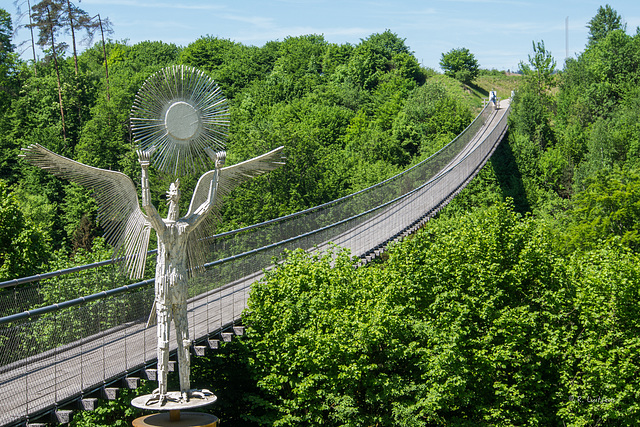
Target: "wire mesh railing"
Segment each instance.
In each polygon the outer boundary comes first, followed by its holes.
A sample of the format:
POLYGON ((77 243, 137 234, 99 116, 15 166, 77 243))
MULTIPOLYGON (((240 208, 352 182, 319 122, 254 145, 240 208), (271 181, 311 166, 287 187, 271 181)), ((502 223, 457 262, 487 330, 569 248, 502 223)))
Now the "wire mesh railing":
MULTIPOLYGON (((156 357, 156 328, 145 328, 154 297, 153 279, 137 283, 127 283, 114 266, 106 262, 37 279, 32 283, 16 285, 0 284, 0 345, 0 389, 6 409, 0 413, 0 425, 21 422, 86 394, 149 365, 156 357), (77 298, 72 289, 88 282, 102 291, 77 298)), ((196 340, 210 336, 238 319, 246 305, 250 286, 285 250, 304 249, 326 249, 330 242, 350 249, 353 255, 362 256, 400 235, 454 193, 484 164, 506 128, 507 108, 495 112, 487 106, 456 139, 432 156, 399 175, 347 197, 285 217, 211 237, 211 260, 204 275, 191 279, 189 286, 189 325, 191 338, 196 340)))

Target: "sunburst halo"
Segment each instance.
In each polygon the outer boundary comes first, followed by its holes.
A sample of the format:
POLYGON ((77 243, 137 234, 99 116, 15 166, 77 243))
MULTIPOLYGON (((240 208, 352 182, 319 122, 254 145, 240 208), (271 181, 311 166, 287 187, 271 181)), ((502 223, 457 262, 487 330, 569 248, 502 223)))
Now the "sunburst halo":
POLYGON ((184 65, 164 68, 149 77, 136 95, 131 112, 131 127, 135 141, 141 150, 153 152, 151 159, 153 164, 159 171, 178 176, 205 171, 211 168, 212 161, 204 150, 208 147, 216 151, 225 150, 229 120, 229 115, 227 102, 218 85, 209 77, 201 71, 184 65))

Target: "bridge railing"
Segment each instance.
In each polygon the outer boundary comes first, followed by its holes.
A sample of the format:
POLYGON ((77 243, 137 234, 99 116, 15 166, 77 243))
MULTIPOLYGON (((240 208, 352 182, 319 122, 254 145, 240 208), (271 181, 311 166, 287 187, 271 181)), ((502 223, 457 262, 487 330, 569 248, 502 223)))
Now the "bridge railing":
MULTIPOLYGON (((398 175, 366 189, 345 197, 301 212, 252 226, 213 236, 211 245, 212 261, 233 259, 243 253, 290 239, 339 222, 392 200, 411 190, 431 177, 453 158, 483 124, 491 110, 486 107, 467 128, 449 144, 427 159, 398 175)), ((0 287, 5 287, 0 293, 0 344, 7 341, 6 328, 18 321, 13 315, 22 313, 23 319, 27 311, 42 306, 51 306, 83 296, 77 292, 81 289, 107 290, 132 284, 119 273, 109 260, 88 266, 83 266, 56 273, 33 276, 26 280, 38 282, 30 286, 19 286, 25 279, 21 279, 0 283, 0 287)), ((54 333, 57 339, 51 340, 45 332, 39 335, 47 338, 45 342, 34 345, 32 351, 40 352, 62 345, 80 333, 77 327, 67 333, 54 333)), ((0 360, 0 367, 26 355, 22 350, 16 352, 3 351, 0 360)), ((270 265, 272 255, 268 255, 265 263, 250 262, 253 268, 259 270, 270 265)), ((190 286, 192 295, 198 294, 202 286, 190 286)), ((39 325, 36 329, 47 331, 53 328, 39 325)), ((297 247, 310 247, 296 240, 297 247)), ((46 312, 46 319, 50 319, 52 310, 46 312)), ((153 273, 153 261, 147 270, 153 273)), ((57 326, 63 322, 54 322, 57 326)), ((39 336, 34 333, 27 336, 39 336)), ((219 279, 216 284, 223 284, 219 279)), ((230 268, 220 268, 225 271, 230 268)))
MULTIPOLYGON (((483 124, 492 109, 485 107, 472 123, 451 142, 432 156, 407 170, 387 180, 343 198, 293 214, 211 237, 211 261, 228 258, 247 251, 290 238, 339 221, 393 199, 423 183, 452 159, 477 131, 483 124)), ((0 318, 25 311, 36 307, 58 303, 84 295, 82 289, 106 290, 132 283, 119 273, 109 260, 89 265, 76 267, 61 271, 12 280, 0 283, 0 318), (87 288, 86 284, 91 282, 92 286, 87 288), (24 284, 35 283, 30 286, 24 284)), ((148 277, 153 276, 154 264, 152 260, 147 266, 148 277)))
MULTIPOLYGON (((119 286, 117 269, 104 263, 91 268, 52 277, 29 286, 16 286, 0 290, 0 378, 0 382, 22 384, 22 389, 9 391, 9 400, 15 399, 15 414, 0 414, 0 424, 36 413, 51 406, 49 400, 20 395, 38 390, 43 394, 53 394, 56 404, 75 398, 104 385, 124 374, 140 369, 155 358, 155 329, 145 327, 153 299, 153 280, 119 286), (104 281, 107 290, 74 299, 65 298, 43 307, 41 294, 45 286, 61 289, 59 298, 64 298, 64 289, 84 280, 104 281), (123 363, 111 364, 111 345, 124 355, 123 363), (38 380, 37 372, 52 367, 54 375, 38 380), (25 297, 35 305, 27 306, 19 301, 25 297)), ((352 195, 296 214, 215 236, 211 240, 212 258, 205 275, 192 279, 190 284, 189 315, 191 339, 206 337, 239 317, 246 304, 250 284, 286 250, 322 248, 329 242, 352 248, 353 255, 361 256, 377 245, 398 235, 457 190, 484 161, 506 125, 506 118, 479 147, 457 162, 449 173, 430 179, 452 161, 476 134, 492 111, 486 107, 464 132, 434 155, 399 175, 352 195), (367 233, 370 222, 384 215, 386 232, 367 233), (397 214, 394 209, 409 213, 404 215, 397 214)))

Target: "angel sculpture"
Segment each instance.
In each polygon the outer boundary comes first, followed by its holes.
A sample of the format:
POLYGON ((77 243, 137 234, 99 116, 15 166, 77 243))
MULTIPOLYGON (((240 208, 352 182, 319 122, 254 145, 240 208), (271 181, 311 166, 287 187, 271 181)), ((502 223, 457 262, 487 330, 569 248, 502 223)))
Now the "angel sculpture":
POLYGON ((23 150, 23 157, 30 163, 48 171, 57 176, 77 183, 91 189, 98 204, 98 219, 104 230, 106 239, 114 248, 114 258, 122 256, 131 278, 142 278, 144 270, 151 227, 155 230, 158 238, 158 249, 155 282, 155 299, 149 323, 157 322, 158 389, 154 391, 148 404, 159 402, 162 406, 169 398, 167 392, 167 379, 169 356, 169 323, 173 319, 177 337, 180 386, 180 399, 187 402, 191 396, 201 393, 190 388, 190 345, 187 315, 187 279, 204 269, 204 247, 203 238, 212 235, 223 197, 239 184, 283 165, 282 146, 263 155, 235 165, 223 167, 226 159, 226 151, 214 152, 209 147, 204 150, 215 163, 215 168, 203 174, 197 182, 187 214, 183 217, 179 216, 179 180, 172 182, 167 193, 169 205, 167 218, 163 219, 151 202, 148 171, 152 151, 138 151, 139 164, 142 170, 142 211, 138 202, 137 190, 132 180, 126 175, 120 172, 91 167, 59 155, 38 144, 34 144, 23 150))
POLYGON ((92 189, 98 205, 98 220, 105 232, 105 240, 114 247, 113 258, 123 257, 125 267, 131 278, 142 278, 144 271, 151 228, 155 230, 158 240, 158 249, 155 280, 155 300, 148 324, 157 323, 158 388, 147 403, 164 405, 170 397, 167 393, 167 379, 169 352, 169 325, 173 318, 177 337, 180 390, 179 400, 186 401, 193 395, 202 397, 200 392, 190 389, 190 342, 187 319, 187 279, 203 271, 207 251, 206 238, 214 234, 223 197, 239 184, 283 165, 282 147, 236 165, 224 167, 226 157, 225 146, 229 115, 226 102, 217 84, 201 71, 187 66, 174 66, 160 70, 147 79, 136 96, 131 112, 131 129, 138 146, 138 159, 142 172, 142 210, 139 204, 136 187, 131 179, 123 173, 88 166, 54 153, 37 143, 23 150, 26 160, 58 176, 92 189), (149 184, 149 167, 152 163, 158 171, 176 177, 167 193, 169 205, 167 218, 163 219, 151 202, 149 184), (180 218, 178 207, 180 192, 178 176, 206 171, 212 164, 213 169, 203 173, 197 183, 187 214, 180 218))

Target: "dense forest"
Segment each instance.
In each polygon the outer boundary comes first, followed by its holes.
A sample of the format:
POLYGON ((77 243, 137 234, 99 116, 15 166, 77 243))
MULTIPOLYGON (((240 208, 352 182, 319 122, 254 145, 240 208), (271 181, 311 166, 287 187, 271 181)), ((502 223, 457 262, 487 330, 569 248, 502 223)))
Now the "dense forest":
MULTIPOLYGON (((349 254, 337 248, 331 254, 290 253, 282 265, 254 287, 244 317, 247 335, 193 362, 193 381, 213 390, 220 399, 212 411, 229 425, 346 425, 350 426, 499 425, 636 425, 640 417, 640 269, 639 248, 640 186, 640 28, 630 35, 617 12, 607 5, 595 11, 583 52, 559 67, 542 41, 534 41, 531 55, 519 65, 523 75, 512 80, 485 70, 468 85, 419 65, 402 38, 390 31, 369 36, 356 45, 328 43, 319 35, 293 37, 256 47, 208 36, 182 47, 150 41, 133 45, 115 41, 99 43, 76 56, 59 51, 36 63, 20 61, 11 47, 11 20, 0 9, 0 105, 0 280, 54 268, 93 257, 108 257, 89 193, 20 162, 19 149, 36 141, 59 153, 91 165, 124 171, 138 182, 138 171, 127 118, 134 94, 148 76, 168 64, 188 64, 205 70, 221 85, 230 102, 231 122, 228 149, 231 163, 285 144, 288 166, 238 189, 227 201, 223 227, 234 228, 313 206, 365 187, 406 168, 439 149, 471 121, 479 106, 473 97, 483 77, 517 84, 507 136, 477 178, 417 234, 393 246, 379 262, 355 270, 349 254)), ((76 425, 112 425, 127 403, 111 403, 97 411, 76 416, 76 425)), ((154 193, 159 206, 165 184, 157 180, 154 193)))
MULTIPOLYGON (((459 86, 450 91, 452 80, 420 66, 402 39, 390 31, 374 34, 357 45, 327 43, 321 35, 293 37, 256 47, 207 36, 185 47, 150 41, 132 45, 115 41, 100 42, 78 54, 65 56, 64 46, 51 46, 51 26, 38 27, 47 56, 41 61, 21 61, 11 50, 11 21, 3 10, 3 46, 10 48, 3 55, 0 130, 0 188, 3 204, 0 268, 0 281, 62 266, 99 248, 98 258, 106 256, 94 204, 89 192, 80 187, 52 177, 18 159, 21 148, 37 142, 55 152, 91 166, 122 171, 138 183, 140 174, 129 129, 129 112, 136 92, 151 74, 168 65, 185 64, 204 70, 219 84, 229 101, 231 113, 227 163, 232 164, 282 145, 286 146, 287 166, 238 190, 226 201, 221 230, 252 224, 327 202, 374 184, 435 152, 468 125, 475 114, 463 101, 464 92, 459 86)), ((160 175, 152 173, 154 204, 162 207, 166 184, 160 175)), ((196 182, 182 182, 184 195, 196 182)))
POLYGON ((220 374, 219 388, 231 396, 222 402, 219 412, 239 424, 249 421, 259 425, 390 425, 413 426, 436 425, 636 425, 640 419, 640 315, 640 266, 638 254, 640 207, 640 174, 637 149, 640 142, 640 28, 631 36, 616 11, 605 5, 589 23, 589 38, 583 52, 559 68, 542 41, 534 42, 532 54, 519 65, 524 77, 516 92, 509 121, 509 134, 477 178, 439 215, 414 236, 394 246, 380 263, 354 270, 348 255, 337 249, 335 254, 313 255, 295 251, 280 268, 254 287, 244 319, 248 337, 213 359, 216 373, 233 361, 246 371, 220 374), (238 395, 232 385, 250 377, 238 395))

